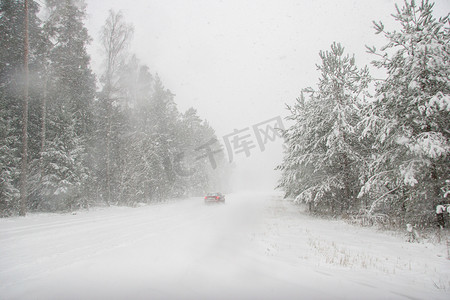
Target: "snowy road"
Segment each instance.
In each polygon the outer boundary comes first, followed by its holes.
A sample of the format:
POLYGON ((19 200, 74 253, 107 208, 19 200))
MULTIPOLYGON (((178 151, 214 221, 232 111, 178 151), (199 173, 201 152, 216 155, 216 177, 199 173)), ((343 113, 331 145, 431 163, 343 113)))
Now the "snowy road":
POLYGON ((318 220, 310 217, 274 193, 227 195, 227 204, 206 206, 201 198, 192 198, 181 201, 135 208, 122 208, 96 209, 71 215, 46 214, 0 220, 0 299, 341 299, 450 299, 450 264, 444 246, 405 243, 404 238, 366 228, 354 227, 339 221, 318 220))

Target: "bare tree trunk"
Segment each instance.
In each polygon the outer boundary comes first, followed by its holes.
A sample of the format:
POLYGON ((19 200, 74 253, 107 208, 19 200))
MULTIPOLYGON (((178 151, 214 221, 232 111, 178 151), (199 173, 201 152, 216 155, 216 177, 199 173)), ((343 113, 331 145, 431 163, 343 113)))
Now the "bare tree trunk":
POLYGON ((344 175, 344 193, 343 202, 341 208, 341 213, 344 212, 348 211, 351 207, 353 203, 353 201, 351 193, 351 187, 352 183, 350 180, 351 173, 350 164, 347 154, 344 153, 343 157, 344 175))
POLYGON ((112 110, 109 92, 107 92, 107 122, 106 143, 106 200, 105 200, 108 206, 110 205, 111 197, 111 154, 110 154, 112 128, 111 124, 112 120, 111 111, 112 110))
POLYGON ((27 137, 28 115, 29 81, 28 58, 28 50, 29 46, 28 39, 28 0, 24 0, 24 12, 25 16, 24 23, 24 29, 25 33, 24 42, 24 93, 23 106, 22 129, 22 156, 21 167, 20 190, 20 201, 19 216, 25 216, 27 211, 27 172, 28 148, 27 137))
POLYGON ((46 144, 46 108, 48 92, 47 89, 48 79, 46 74, 43 93, 43 98, 41 104, 41 115, 42 113, 41 122, 41 144, 39 165, 40 179, 41 184, 42 182, 42 178, 44 174, 44 155, 46 144))

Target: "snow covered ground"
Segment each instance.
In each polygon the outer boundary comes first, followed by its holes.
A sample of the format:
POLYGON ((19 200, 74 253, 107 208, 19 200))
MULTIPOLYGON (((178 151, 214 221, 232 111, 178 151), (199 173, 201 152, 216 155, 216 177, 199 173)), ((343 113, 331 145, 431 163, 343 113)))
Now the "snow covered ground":
POLYGON ((226 205, 203 205, 203 198, 193 198, 161 204, 133 208, 115 207, 79 212, 75 214, 39 214, 0 220, 0 299, 450 299, 450 264, 445 246, 420 243, 406 243, 404 237, 367 228, 355 227, 340 221, 330 221, 312 218, 275 193, 242 193, 227 196, 226 205))

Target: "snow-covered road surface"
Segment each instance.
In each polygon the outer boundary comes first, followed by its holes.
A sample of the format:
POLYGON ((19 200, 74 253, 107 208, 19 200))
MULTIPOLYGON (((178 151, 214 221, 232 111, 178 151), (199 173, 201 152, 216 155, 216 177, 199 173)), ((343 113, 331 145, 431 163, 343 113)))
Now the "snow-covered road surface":
POLYGON ((355 227, 340 221, 329 221, 312 218, 275 193, 242 193, 227 196, 226 205, 204 205, 202 198, 191 198, 186 200, 133 208, 116 207, 80 212, 76 214, 41 214, 0 220, 0 299, 450 299, 450 262, 447 258, 447 250, 443 245, 417 244, 406 243, 404 238, 372 229, 355 227))

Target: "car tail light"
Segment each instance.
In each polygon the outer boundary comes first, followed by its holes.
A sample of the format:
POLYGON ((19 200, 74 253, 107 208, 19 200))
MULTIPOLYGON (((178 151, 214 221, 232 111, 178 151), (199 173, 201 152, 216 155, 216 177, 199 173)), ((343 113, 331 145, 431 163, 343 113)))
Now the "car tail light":
POLYGON ((218 196, 216 196, 216 200, 219 200, 220 197, 218 196))

